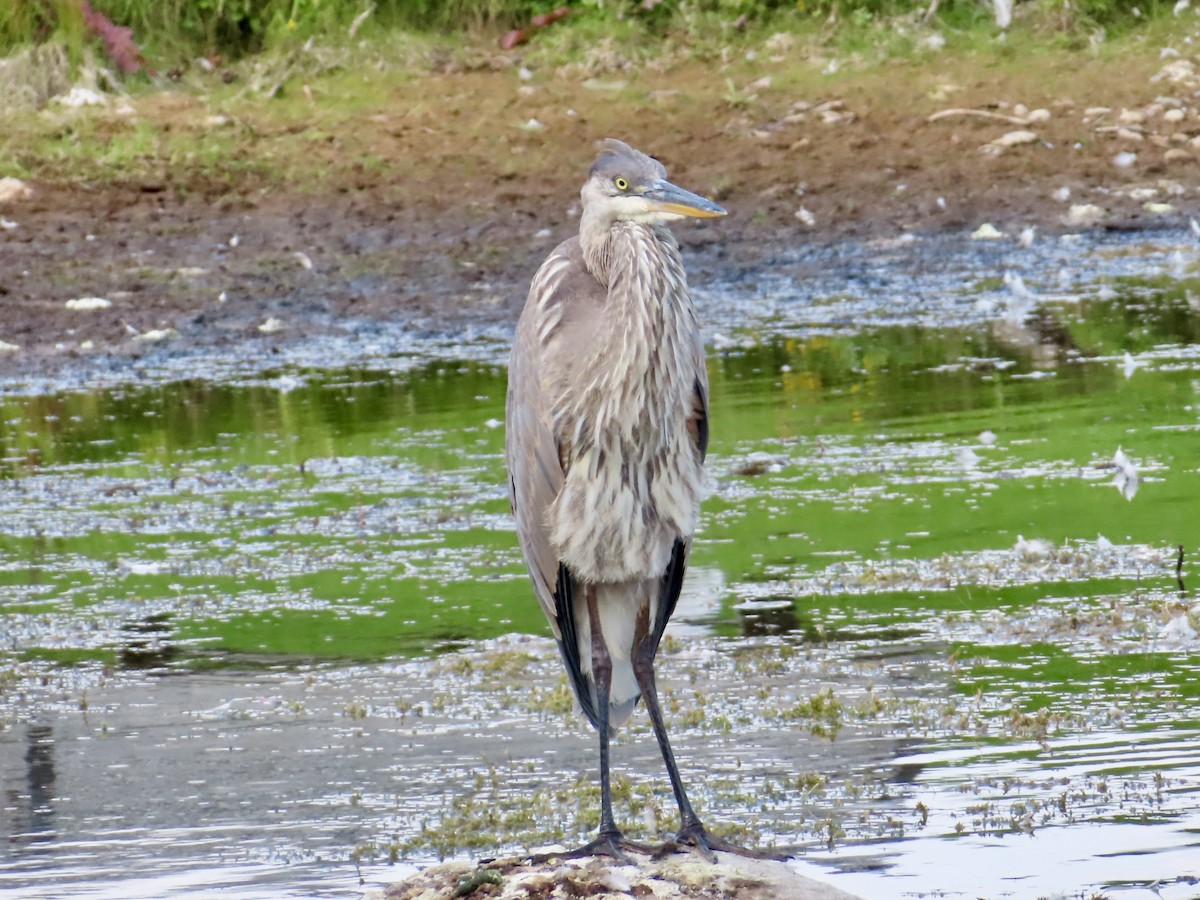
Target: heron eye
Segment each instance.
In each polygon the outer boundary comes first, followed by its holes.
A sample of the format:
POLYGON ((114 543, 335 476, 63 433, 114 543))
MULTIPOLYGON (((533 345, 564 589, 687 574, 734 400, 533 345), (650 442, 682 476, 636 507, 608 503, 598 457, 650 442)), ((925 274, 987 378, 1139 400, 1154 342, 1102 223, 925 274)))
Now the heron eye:
POLYGON ((629 182, 625 178, 621 177, 617 177, 614 181, 615 186, 620 190, 624 191, 628 190, 629 186, 629 182))

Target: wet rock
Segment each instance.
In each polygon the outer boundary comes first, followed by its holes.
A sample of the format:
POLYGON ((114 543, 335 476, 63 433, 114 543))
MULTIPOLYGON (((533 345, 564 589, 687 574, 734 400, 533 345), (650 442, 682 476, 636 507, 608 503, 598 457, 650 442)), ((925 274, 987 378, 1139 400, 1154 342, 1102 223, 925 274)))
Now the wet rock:
POLYGON ((782 861, 749 859, 720 852, 715 866, 692 854, 676 854, 659 861, 638 857, 635 865, 623 865, 607 859, 595 858, 528 864, 520 859, 499 860, 478 866, 456 861, 432 866, 382 891, 369 892, 366 900, 449 900, 456 897, 486 896, 502 900, 534 898, 541 900, 574 897, 624 898, 631 896, 672 900, 695 897, 726 898, 733 900, 855 900, 854 895, 798 874, 782 861))

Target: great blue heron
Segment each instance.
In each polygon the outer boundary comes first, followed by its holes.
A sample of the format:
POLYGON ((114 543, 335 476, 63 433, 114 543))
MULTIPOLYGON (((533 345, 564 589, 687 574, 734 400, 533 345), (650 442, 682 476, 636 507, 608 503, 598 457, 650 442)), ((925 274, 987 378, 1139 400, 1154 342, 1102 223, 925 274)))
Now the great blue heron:
POLYGON ((614 822, 610 796, 609 741, 612 730, 629 718, 639 698, 645 702, 682 817, 677 841, 692 843, 711 860, 715 849, 746 852, 708 833, 691 807, 671 749, 657 696, 653 663, 667 622, 677 603, 698 515, 708 434, 708 390, 703 345, 677 243, 664 223, 683 217, 715 217, 727 214, 718 204, 669 183, 661 163, 617 140, 607 140, 581 190, 582 210, 579 234, 556 247, 536 273, 516 330, 509 371, 506 447, 511 499, 520 542, 538 599, 551 624, 580 707, 599 734, 601 813, 598 838, 571 855, 601 854, 624 858, 623 848, 646 849, 625 840, 614 822))

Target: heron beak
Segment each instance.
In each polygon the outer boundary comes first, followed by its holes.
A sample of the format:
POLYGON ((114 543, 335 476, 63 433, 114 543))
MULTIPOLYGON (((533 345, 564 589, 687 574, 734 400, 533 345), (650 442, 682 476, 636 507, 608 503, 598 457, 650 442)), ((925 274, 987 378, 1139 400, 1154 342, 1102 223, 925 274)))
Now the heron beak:
POLYGON ((707 218, 724 216, 728 213, 723 207, 697 194, 688 191, 664 180, 659 180, 648 185, 642 195, 650 204, 653 211, 686 217, 707 218))

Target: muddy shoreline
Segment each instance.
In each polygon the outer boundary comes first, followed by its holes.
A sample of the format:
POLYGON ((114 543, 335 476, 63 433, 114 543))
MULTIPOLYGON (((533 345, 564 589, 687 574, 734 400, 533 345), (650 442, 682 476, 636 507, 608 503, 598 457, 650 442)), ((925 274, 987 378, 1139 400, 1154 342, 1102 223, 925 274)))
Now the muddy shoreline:
MULTIPOLYGON (((577 218, 577 191, 599 137, 616 134, 661 157, 676 181, 720 200, 732 213, 726 220, 677 227, 692 279, 730 278, 794 258, 797 249, 914 235, 961 238, 989 222, 1011 242, 1032 225, 1041 236, 1086 230, 1186 229, 1200 202, 1200 115, 1190 105, 1197 84, 1164 81, 1159 60, 1146 58, 1117 74, 1094 62, 1035 73, 1014 70, 973 72, 969 61, 875 73, 812 91, 761 86, 751 100, 732 106, 718 100, 723 77, 692 66, 655 76, 644 97, 616 111, 608 94, 547 77, 526 86, 509 71, 430 76, 392 94, 381 109, 346 120, 327 151, 329 171, 309 182, 301 169, 273 180, 250 168, 225 178, 163 163, 126 180, 82 180, 68 168, 48 167, 27 182, 32 194, 0 204, 9 227, 0 233, 1 378, 64 373, 100 380, 143 357, 207 348, 259 359, 315 337, 366 338, 382 329, 437 333, 479 327, 503 329, 514 320, 534 270, 554 244, 572 234, 577 218), (462 97, 507 96, 502 123, 487 134, 462 97), (389 161, 383 169, 366 175, 355 160, 369 150, 389 161), (527 113, 550 124, 540 134, 512 131, 527 113), (1020 120, 1035 138, 997 148, 1020 120), (422 93, 442 98, 455 111, 412 105, 422 93), (107 299, 104 309, 67 309, 69 299, 107 299), (569 101, 572 127, 554 127, 569 101)), ((200 98, 132 97, 139 118, 162 127, 185 128, 210 111, 200 98)), ((248 142, 244 152, 270 158, 279 142, 303 156, 307 137, 280 132, 248 142)))

